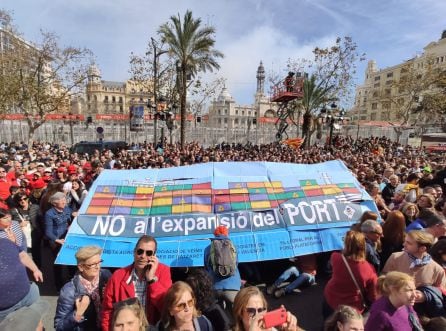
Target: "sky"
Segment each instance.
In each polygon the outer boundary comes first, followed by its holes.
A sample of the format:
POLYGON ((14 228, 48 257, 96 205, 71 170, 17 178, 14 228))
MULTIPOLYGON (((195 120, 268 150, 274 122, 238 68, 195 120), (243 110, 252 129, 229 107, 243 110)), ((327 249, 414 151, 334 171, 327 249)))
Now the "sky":
POLYGON ((366 54, 366 60, 358 64, 355 82, 361 84, 364 80, 364 72, 368 60, 375 60, 379 69, 395 65, 422 53, 425 46, 432 41, 437 41, 446 27, 444 16, 446 12, 446 1, 432 0, 226 0, 77 0, 1 0, 0 7, 12 12, 15 24, 26 40, 38 42, 40 38, 40 30, 55 32, 60 38, 60 45, 86 47, 94 53, 95 61, 102 74, 102 80, 123 81, 129 79, 129 57, 131 53, 143 54, 151 37, 156 37, 159 26, 168 21, 172 15, 183 15, 189 8, 195 18, 200 17, 204 23, 215 27, 216 48, 226 56, 219 61, 221 67, 216 76, 226 79, 226 87, 238 104, 252 104, 256 87, 256 71, 261 60, 267 74, 272 73, 286 75, 287 59, 311 58, 314 47, 326 47, 333 44, 337 36, 351 36, 358 46, 358 52, 366 54))

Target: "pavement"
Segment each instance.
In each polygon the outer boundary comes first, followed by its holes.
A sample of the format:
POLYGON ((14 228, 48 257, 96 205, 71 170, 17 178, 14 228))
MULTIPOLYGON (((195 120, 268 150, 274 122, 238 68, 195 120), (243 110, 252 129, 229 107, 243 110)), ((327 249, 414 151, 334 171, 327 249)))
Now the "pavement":
MULTIPOLYGON (((266 294, 266 286, 270 284, 284 269, 292 263, 287 260, 279 260, 265 262, 244 264, 252 270, 249 266, 256 265, 256 272, 253 276, 254 280, 248 280, 248 284, 254 284, 263 290, 268 302, 268 310, 272 310, 278 308, 283 304, 285 308, 295 315, 298 319, 299 326, 305 330, 310 331, 321 331, 323 323, 321 311, 323 293, 323 289, 328 279, 327 275, 323 274, 316 276, 317 285, 307 287, 284 296, 280 298, 276 298, 266 294), (264 282, 259 281, 260 277, 264 282)), ((57 292, 53 284, 53 276, 49 260, 44 258, 44 264, 42 268, 44 275, 44 283, 39 285, 40 291, 42 298, 50 304, 50 308, 43 321, 44 325, 46 331, 54 330, 54 319, 57 303, 57 292)), ((172 276, 173 280, 179 280, 184 278, 184 274, 181 269, 176 270, 172 268, 172 276)), ((44 256, 51 256, 49 251, 44 247, 44 256)), ((242 277, 244 273, 242 269, 242 277)))

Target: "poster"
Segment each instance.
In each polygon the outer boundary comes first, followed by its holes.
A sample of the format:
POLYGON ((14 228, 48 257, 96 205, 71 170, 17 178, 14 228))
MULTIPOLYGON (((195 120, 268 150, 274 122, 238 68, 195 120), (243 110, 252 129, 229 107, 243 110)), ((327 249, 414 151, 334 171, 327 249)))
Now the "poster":
POLYGON ((209 244, 217 225, 226 225, 237 249, 239 261, 244 262, 279 259, 342 248, 343 236, 350 226, 358 221, 365 210, 378 211, 373 201, 341 161, 331 161, 312 165, 263 162, 229 162, 209 163, 162 169, 104 170, 94 183, 69 231, 56 263, 65 264, 75 264, 74 254, 79 247, 95 244, 103 248, 103 266, 120 267, 131 263, 133 259, 132 251, 138 238, 144 234, 154 236, 158 243, 157 255, 162 262, 173 267, 203 266, 203 251, 209 244))

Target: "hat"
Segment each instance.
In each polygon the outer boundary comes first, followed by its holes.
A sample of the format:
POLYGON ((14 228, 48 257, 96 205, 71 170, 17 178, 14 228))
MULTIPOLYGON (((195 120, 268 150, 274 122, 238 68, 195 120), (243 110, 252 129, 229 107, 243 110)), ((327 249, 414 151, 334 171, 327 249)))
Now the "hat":
POLYGON ((35 189, 39 189, 43 188, 47 185, 45 181, 41 178, 39 178, 39 179, 31 183, 32 188, 35 189))
POLYGON ((48 172, 52 173, 53 169, 51 168, 46 168, 45 167, 44 172, 48 172))
POLYGON ((69 175, 73 174, 77 174, 77 167, 74 165, 70 165, 67 170, 69 175))
POLYGON ((86 162, 83 166, 82 168, 85 170, 90 170, 92 169, 92 165, 88 162, 86 162))
POLYGON ((45 167, 45 164, 40 162, 39 164, 38 162, 36 166, 39 167, 45 167))
POLYGON ((228 236, 229 232, 228 233, 228 228, 225 226, 221 225, 217 227, 216 228, 214 232, 214 235, 217 236, 221 235, 226 236, 228 236))
POLYGON ((58 169, 57 167, 57 172, 64 172, 65 173, 66 172, 66 168, 64 167, 59 167, 58 169))
POLYGON ((66 198, 66 197, 65 193, 61 192, 57 192, 51 196, 49 200, 50 203, 52 203, 56 201, 60 200, 64 198, 66 198))
POLYGON ((431 167, 429 166, 427 166, 423 168, 422 171, 424 172, 431 173, 432 171, 431 167))
POLYGON ((45 314, 49 311, 50 307, 49 302, 40 299, 32 305, 25 307, 21 308, 7 315, 5 319, 0 323, 0 330, 6 331, 25 330, 36 330, 40 322, 45 314))
POLYGON ((36 172, 32 172, 34 173, 31 175, 36 176, 42 177, 41 176, 43 175, 38 171, 34 171, 36 172))

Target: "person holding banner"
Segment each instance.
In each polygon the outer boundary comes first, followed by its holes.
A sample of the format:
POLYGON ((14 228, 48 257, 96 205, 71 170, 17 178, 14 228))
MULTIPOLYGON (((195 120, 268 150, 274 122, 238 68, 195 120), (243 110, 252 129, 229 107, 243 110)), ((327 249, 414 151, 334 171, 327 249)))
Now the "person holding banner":
POLYGON ((113 304, 120 301, 130 298, 138 298, 145 310, 149 324, 154 325, 159 321, 163 307, 165 294, 172 284, 170 269, 167 265, 160 263, 156 255, 157 243, 155 238, 144 234, 138 241, 133 252, 134 262, 129 266, 116 270, 110 279, 106 286, 103 298, 102 327, 102 331, 109 331, 111 327, 111 320, 113 312, 113 304))

